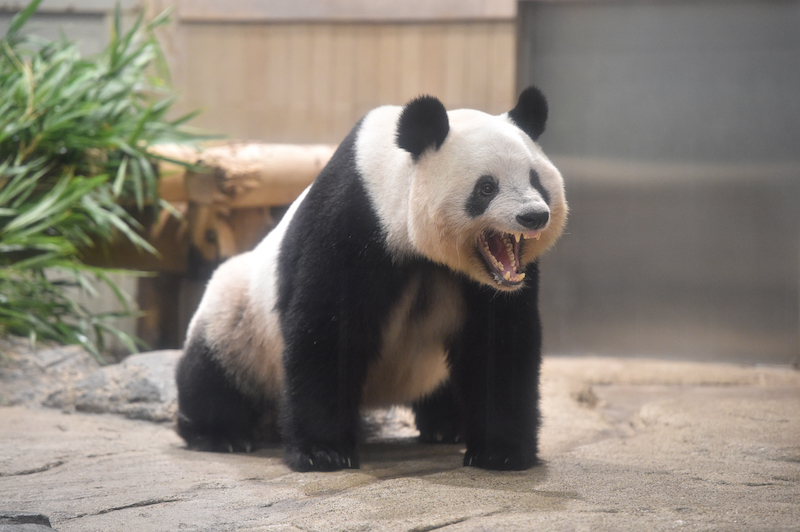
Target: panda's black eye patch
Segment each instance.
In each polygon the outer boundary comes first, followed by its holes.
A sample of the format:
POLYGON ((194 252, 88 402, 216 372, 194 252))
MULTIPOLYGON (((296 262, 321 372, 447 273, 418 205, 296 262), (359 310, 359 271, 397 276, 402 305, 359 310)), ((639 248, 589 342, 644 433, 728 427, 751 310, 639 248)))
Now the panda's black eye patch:
POLYGON ((472 192, 466 203, 466 212, 472 217, 476 217, 481 215, 485 212, 493 198, 499 193, 499 184, 495 178, 489 175, 482 175, 476 182, 472 192))
POLYGON ((531 169, 529 173, 530 183, 533 188, 539 193, 544 200, 547 205, 550 206, 550 196, 548 192, 541 183, 540 178, 538 173, 535 169, 531 169))

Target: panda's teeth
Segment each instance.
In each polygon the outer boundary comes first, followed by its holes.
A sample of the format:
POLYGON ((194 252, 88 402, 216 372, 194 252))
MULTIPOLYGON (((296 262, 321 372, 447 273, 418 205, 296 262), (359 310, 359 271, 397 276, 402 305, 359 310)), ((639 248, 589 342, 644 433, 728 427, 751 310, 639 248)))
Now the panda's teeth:
POLYGON ((478 241, 485 252, 484 257, 496 271, 493 274, 498 283, 502 283, 504 281, 508 283, 521 283, 525 277, 525 273, 517 272, 518 264, 517 256, 515 252, 516 246, 521 238, 525 238, 525 233, 505 233, 501 236, 509 261, 508 265, 503 264, 491 251, 489 243, 486 239, 485 235, 481 235, 478 241))
POLYGON ((539 240, 541 236, 542 231, 538 230, 536 231, 530 231, 526 233, 522 233, 521 236, 524 239, 534 239, 539 240))
POLYGON ((505 242, 506 251, 510 260, 510 264, 512 269, 516 271, 516 262, 513 245, 510 239, 508 237, 504 238, 505 242))

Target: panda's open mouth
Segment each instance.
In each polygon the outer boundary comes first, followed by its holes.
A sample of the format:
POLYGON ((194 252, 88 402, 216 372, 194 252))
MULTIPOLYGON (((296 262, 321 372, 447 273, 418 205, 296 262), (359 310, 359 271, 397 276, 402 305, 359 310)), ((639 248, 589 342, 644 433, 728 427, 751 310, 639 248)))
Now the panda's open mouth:
POLYGON ((511 287, 519 286, 524 281, 525 273, 519 271, 521 267, 520 260, 520 247, 522 239, 539 239, 542 231, 530 231, 523 233, 508 233, 486 230, 478 238, 478 249, 486 264, 490 273, 498 284, 511 287))

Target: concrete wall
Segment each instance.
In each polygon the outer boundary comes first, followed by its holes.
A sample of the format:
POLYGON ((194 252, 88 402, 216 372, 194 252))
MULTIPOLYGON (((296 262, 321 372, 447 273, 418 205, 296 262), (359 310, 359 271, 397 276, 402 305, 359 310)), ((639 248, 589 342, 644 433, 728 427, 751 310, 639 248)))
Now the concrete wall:
POLYGON ((571 213, 567 234, 543 263, 546 341, 549 352, 588 352, 786 363, 798 354, 798 281, 800 269, 800 1, 743 1, 731 2, 701 1, 627 2, 520 2, 519 85, 536 84, 544 90, 551 104, 551 121, 541 143, 564 170, 571 213))
MULTIPOLYGON (((142 5, 138 0, 58 0, 43 0, 37 11, 28 21, 24 29, 25 33, 33 34, 52 40, 58 40, 63 36, 77 43, 82 55, 90 55, 100 52, 108 42, 111 32, 113 16, 116 5, 120 5, 123 15, 123 22, 131 22, 142 5)), ((5 35, 10 21, 16 13, 27 5, 30 1, 0 0, 0 35, 5 35)))

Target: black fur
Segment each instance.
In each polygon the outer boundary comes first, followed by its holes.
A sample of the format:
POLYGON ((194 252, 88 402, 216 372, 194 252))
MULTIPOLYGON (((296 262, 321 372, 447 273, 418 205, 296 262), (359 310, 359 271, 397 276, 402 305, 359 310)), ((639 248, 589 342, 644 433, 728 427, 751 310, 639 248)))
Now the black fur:
POLYGON ((462 407, 462 399, 456 396, 451 382, 447 381, 432 394, 414 403, 413 407, 416 426, 420 433, 419 440, 424 443, 455 443, 462 442, 464 437, 464 421, 462 407))
POLYGON ((451 378, 456 394, 463 398, 466 450, 464 465, 488 469, 511 470, 527 469, 537 463, 539 415, 539 371, 541 363, 541 327, 538 309, 538 264, 532 263, 526 270, 526 287, 515 292, 498 294, 495 290, 472 282, 465 282, 464 289, 467 305, 467 319, 463 331, 452 347, 449 355, 452 367, 451 378))
POLYGON ((551 200, 550 195, 546 188, 541 184, 540 178, 538 173, 535 169, 531 169, 529 173, 529 180, 533 188, 537 191, 547 204, 549 207, 551 200))
POLYGON ((522 92, 514 109, 507 114, 517 126, 524 131, 535 141, 544 132, 548 114, 548 105, 544 96, 538 88, 530 86, 522 92))
POLYGON ((499 191, 499 185, 494 177, 487 175, 483 175, 477 180, 472 192, 467 200, 465 208, 468 215, 474 218, 483 214, 488 208, 491 202, 497 195, 499 191))
POLYGON ((185 348, 186 355, 181 358, 176 372, 179 412, 177 423, 177 431, 191 449, 218 452, 248 452, 267 442, 277 440, 277 434, 274 430, 275 405, 266 400, 256 401, 242 394, 231 378, 213 357, 212 351, 203 340, 202 335, 197 335, 185 348))
POLYGON ((289 225, 279 257, 279 290, 277 307, 284 341, 285 392, 282 412, 287 464, 295 470, 331 470, 359 466, 355 448, 358 430, 360 397, 368 365, 379 353, 381 328, 410 274, 409 268, 394 264, 386 251, 379 223, 356 170, 354 158, 355 129, 345 140, 319 176, 289 225))
POLYGON ((449 132, 449 121, 445 107, 437 98, 429 96, 421 96, 408 103, 404 108, 399 118, 396 136, 396 143, 400 148, 409 152, 415 161, 429 148, 439 149, 445 140, 449 132))

